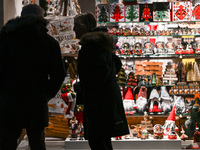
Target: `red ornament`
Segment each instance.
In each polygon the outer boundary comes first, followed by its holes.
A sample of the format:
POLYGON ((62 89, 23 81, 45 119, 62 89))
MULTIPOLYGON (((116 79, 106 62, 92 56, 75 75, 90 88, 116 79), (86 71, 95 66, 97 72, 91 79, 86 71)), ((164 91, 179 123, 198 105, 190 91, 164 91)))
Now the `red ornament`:
POLYGON ((192 14, 193 12, 192 16, 194 16, 198 21, 200 18, 200 5, 197 5, 194 9, 193 11, 192 9, 192 14))
POLYGON ((120 21, 118 20, 123 18, 123 16, 121 16, 122 12, 120 12, 120 7, 117 5, 116 5, 114 10, 115 11, 111 13, 115 16, 110 17, 113 19, 115 19, 116 22, 118 22, 120 21))
POLYGON ((184 8, 183 10, 184 6, 182 5, 180 5, 179 8, 175 14, 180 20, 183 20, 186 16, 188 14, 184 8))

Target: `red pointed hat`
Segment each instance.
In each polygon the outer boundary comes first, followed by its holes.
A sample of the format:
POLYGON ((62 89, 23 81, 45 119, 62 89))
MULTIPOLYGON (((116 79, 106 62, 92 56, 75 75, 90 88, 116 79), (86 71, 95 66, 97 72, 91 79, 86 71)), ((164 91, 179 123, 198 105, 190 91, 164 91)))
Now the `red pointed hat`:
POLYGON ((175 104, 167 119, 166 121, 169 122, 175 122, 175 112, 176 104, 175 104))
POLYGON ((135 100, 133 99, 133 95, 132 88, 130 87, 128 87, 128 91, 126 92, 125 97, 124 99, 127 100, 135 100))

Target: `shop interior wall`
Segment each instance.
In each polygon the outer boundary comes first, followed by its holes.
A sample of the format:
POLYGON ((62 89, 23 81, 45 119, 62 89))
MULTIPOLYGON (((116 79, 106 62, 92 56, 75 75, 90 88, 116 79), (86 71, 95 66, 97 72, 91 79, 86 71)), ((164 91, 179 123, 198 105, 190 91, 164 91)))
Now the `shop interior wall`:
POLYGON ((96 3, 95 5, 96 1, 97 0, 78 0, 78 2, 81 8, 81 12, 91 12, 95 14, 95 9, 96 3))
POLYGON ((0 0, 0 31, 4 23, 3 10, 3 0, 0 0))

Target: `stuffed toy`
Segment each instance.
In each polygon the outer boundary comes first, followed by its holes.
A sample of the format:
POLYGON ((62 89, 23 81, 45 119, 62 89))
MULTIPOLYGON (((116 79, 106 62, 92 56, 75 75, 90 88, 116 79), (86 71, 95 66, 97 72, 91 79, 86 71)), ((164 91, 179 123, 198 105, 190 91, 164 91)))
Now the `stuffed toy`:
POLYGON ((186 109, 185 105, 184 98, 183 98, 180 96, 175 96, 174 94, 174 104, 176 104, 176 109, 175 113, 181 115, 184 113, 185 113, 186 109))
POLYGON ((171 104, 173 100, 174 99, 170 97, 168 92, 167 91, 166 86, 162 86, 161 89, 160 94, 160 98, 162 102, 161 107, 164 113, 166 114, 170 112, 172 108, 171 104))
POLYGON ((139 114, 143 114, 146 110, 147 112, 146 107, 148 106, 147 97, 147 88, 144 86, 142 86, 139 91, 137 100, 136 101, 137 111, 139 114))
POLYGON ((123 104, 125 111, 126 116, 127 114, 131 114, 129 115, 136 113, 136 111, 137 107, 133 98, 133 94, 132 90, 134 90, 130 87, 128 87, 128 89, 125 95, 125 97, 123 101, 123 104))
POLYGON ((150 105, 149 110, 150 113, 158 113, 162 112, 161 103, 160 99, 159 94, 156 88, 155 88, 151 91, 150 95, 149 100, 150 105))

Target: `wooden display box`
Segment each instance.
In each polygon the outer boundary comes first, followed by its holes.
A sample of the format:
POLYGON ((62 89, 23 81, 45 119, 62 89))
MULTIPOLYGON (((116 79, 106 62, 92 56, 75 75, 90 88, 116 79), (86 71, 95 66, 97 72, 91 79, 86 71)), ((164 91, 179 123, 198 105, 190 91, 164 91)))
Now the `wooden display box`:
POLYGON ((162 69, 163 63, 161 62, 157 62, 141 61, 135 61, 135 74, 138 75, 152 75, 154 73, 159 77, 161 77, 163 73, 162 74, 162 69))

